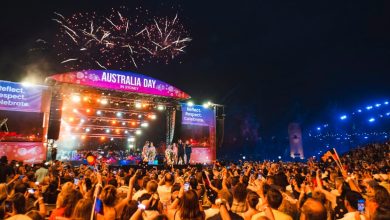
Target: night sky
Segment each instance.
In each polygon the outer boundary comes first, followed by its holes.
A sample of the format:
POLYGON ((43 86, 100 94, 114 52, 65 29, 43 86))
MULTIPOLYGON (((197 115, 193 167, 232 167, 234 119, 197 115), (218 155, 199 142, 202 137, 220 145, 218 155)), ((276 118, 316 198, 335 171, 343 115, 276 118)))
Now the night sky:
POLYGON ((193 39, 185 53, 170 64, 152 64, 130 70, 151 76, 174 85, 190 94, 195 102, 200 104, 207 100, 226 105, 226 126, 228 138, 242 135, 238 130, 248 127, 255 130, 259 136, 269 136, 287 133, 287 124, 292 121, 309 124, 328 114, 328 109, 349 110, 358 104, 374 100, 380 100, 390 95, 390 1, 353 0, 349 1, 265 1, 261 0, 243 1, 160 1, 153 0, 121 1, 16 1, 2 2, 0 18, 0 78, 4 80, 20 81, 29 74, 39 72, 44 75, 67 71, 59 64, 58 58, 45 51, 31 51, 36 40, 40 38, 50 42, 58 29, 52 19, 54 10, 66 16, 79 12, 92 11, 103 12, 123 5, 129 8, 140 6, 150 9, 152 13, 173 16, 178 10, 181 20, 190 32, 193 39))

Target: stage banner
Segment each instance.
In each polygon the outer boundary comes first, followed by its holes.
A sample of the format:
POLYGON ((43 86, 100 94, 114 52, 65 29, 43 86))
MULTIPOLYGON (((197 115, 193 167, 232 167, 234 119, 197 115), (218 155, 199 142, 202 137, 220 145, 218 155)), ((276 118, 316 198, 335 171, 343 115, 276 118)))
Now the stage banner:
POLYGON ((0 155, 7 155, 7 157, 9 161, 13 160, 22 161, 25 163, 30 164, 39 163, 45 160, 46 154, 44 143, 40 142, 0 142, 0 155))
POLYGON ((181 137, 183 141, 189 141, 192 146, 192 152, 190 160, 190 163, 212 163, 216 158, 216 122, 215 113, 213 108, 206 108, 201 105, 187 105, 189 104, 181 104, 182 116, 182 120, 181 137))
POLYGON ((42 99, 43 91, 47 89, 47 86, 31 85, 25 85, 21 83, 17 83, 6 81, 0 81, 0 110, 16 111, 29 112, 42 112, 42 99))
POLYGON ((131 72, 127 72, 114 70, 88 70, 84 71, 72 72, 66 73, 53 75, 46 78, 55 80, 59 82, 75 84, 94 87, 99 88, 115 90, 127 92, 132 92, 152 95, 180 99, 187 99, 191 97, 184 92, 178 89, 173 86, 166 83, 150 77, 144 75, 131 72))
POLYGON ((182 104, 181 106, 182 110, 182 124, 192 125, 207 126, 211 126, 215 124, 215 120, 214 113, 213 109, 209 108, 205 108, 201 105, 192 105, 190 106, 186 104, 182 104))

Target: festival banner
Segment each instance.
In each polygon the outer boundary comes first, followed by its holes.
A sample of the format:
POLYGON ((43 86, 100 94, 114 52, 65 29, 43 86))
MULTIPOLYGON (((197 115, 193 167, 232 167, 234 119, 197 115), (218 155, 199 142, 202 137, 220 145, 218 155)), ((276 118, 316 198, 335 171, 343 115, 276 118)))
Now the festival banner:
POLYGON ((52 79, 60 82, 67 83, 76 84, 84 86, 89 86, 99 88, 115 90, 126 92, 132 92, 145 94, 180 99, 188 99, 191 97, 189 95, 173 86, 166 83, 150 77, 144 75, 131 72, 127 72, 114 70, 87 70, 83 71, 73 72, 53 75, 48 77, 47 79, 52 79))
POLYGON ((42 97, 43 91, 47 89, 47 86, 33 85, 25 85, 25 84, 6 81, 0 81, 0 110, 16 111, 29 112, 42 112, 42 97))
POLYGON ((45 160, 46 154, 46 150, 43 142, 0 142, 0 155, 7 155, 9 161, 14 160, 18 161, 22 161, 25 163, 30 164, 39 163, 45 160))

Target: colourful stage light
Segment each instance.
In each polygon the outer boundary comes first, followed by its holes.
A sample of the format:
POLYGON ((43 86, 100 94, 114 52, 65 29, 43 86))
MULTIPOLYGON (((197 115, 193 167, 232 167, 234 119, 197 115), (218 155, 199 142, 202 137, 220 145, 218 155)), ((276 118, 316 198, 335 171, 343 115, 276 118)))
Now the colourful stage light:
POLYGON ((116 124, 116 120, 112 120, 112 124, 115 125, 116 124))
POLYGON ((69 122, 73 122, 74 120, 73 116, 72 118, 71 116, 69 119, 69 122))
POLYGON ((105 140, 105 137, 103 136, 99 138, 101 139, 99 140, 105 140))
POLYGON ((64 105, 62 108, 62 111, 65 111, 67 109, 64 105))
POLYGON ((104 105, 108 104, 108 100, 107 99, 103 99, 99 102, 104 105))
POLYGON ((113 139, 115 138, 110 138, 111 141, 115 140, 113 139))
POLYGON ((142 107, 142 104, 140 102, 136 102, 135 105, 136 108, 138 109, 142 107))
POLYGON ((131 142, 135 142, 135 138, 133 137, 131 137, 127 139, 129 140, 127 141, 131 142))
POLYGON ((106 129, 106 133, 110 133, 110 129, 106 129))
POLYGON ((123 132, 126 134, 128 134, 128 131, 126 130, 123 132))
POLYGON ((136 122, 131 122, 131 125, 134 126, 136 125, 136 122))
POLYGON ((142 131, 140 130, 136 130, 135 133, 137 135, 141 135, 142 133, 142 131))
POLYGON ((78 110, 74 108, 73 111, 73 113, 78 113, 78 110))
POLYGON ((81 99, 79 95, 74 94, 74 95, 71 96, 71 100, 76 103, 76 102, 80 102, 81 99))
POLYGON ((91 111, 88 107, 86 110, 86 113, 90 113, 91 111))
POLYGON ((86 139, 86 137, 87 136, 83 135, 81 137, 82 140, 86 139))
POLYGON ((122 122, 122 125, 125 126, 126 124, 126 122, 122 122))
POLYGON ((122 113, 121 112, 117 112, 116 115, 118 117, 122 117, 122 113))
POLYGON ((150 115, 149 114, 149 118, 153 120, 154 120, 158 117, 154 114, 150 115))
POLYGON ((148 105, 149 104, 145 103, 141 106, 144 108, 146 108, 148 105))
POLYGON ((86 132, 90 132, 90 128, 86 128, 85 130, 86 132))
POLYGON ((120 129, 117 129, 115 130, 117 134, 118 133, 120 132, 120 129))
POLYGON ((158 105, 157 108, 159 111, 163 111, 165 109, 164 105, 158 105))
POLYGON ((134 144, 129 144, 129 148, 132 148, 130 149, 134 148, 134 144))
POLYGON ((142 118, 142 117, 141 113, 139 116, 138 114, 138 118, 142 118))
POLYGON ((85 119, 81 119, 80 122, 80 123, 84 123, 85 121, 85 119))
POLYGON ((142 124, 141 122, 141 127, 148 127, 149 124, 147 122, 143 122, 142 124))
POLYGON ((89 97, 85 96, 84 98, 83 96, 83 101, 85 101, 85 102, 89 100, 89 97))
POLYGON ((97 115, 101 115, 102 113, 99 109, 96 113, 97 115))
POLYGON ((188 101, 187 104, 189 106, 193 106, 195 104, 191 101, 188 101))

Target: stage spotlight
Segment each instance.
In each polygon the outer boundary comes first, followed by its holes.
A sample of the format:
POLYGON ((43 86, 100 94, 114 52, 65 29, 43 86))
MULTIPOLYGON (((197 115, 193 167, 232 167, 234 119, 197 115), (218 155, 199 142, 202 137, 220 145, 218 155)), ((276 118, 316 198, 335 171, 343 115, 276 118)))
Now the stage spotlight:
POLYGON ((387 105, 390 103, 387 101, 385 101, 384 104, 387 105))
POLYGON ((81 139, 85 140, 83 139, 86 139, 86 137, 87 136, 83 135, 82 134, 81 139))
POLYGON ((99 138, 102 140, 105 140, 105 137, 103 136, 99 138))
POLYGON ((136 122, 131 122, 131 125, 134 126, 136 125, 136 122))
POLYGON ((104 105, 108 104, 108 100, 107 99, 103 99, 99 102, 104 105))
POLYGON ((125 126, 126 124, 126 122, 122 122, 122 125, 125 126))
POLYGON ((116 120, 112 120, 112 124, 115 125, 116 124, 116 120))
POLYGON ((142 124, 141 122, 141 127, 148 127, 148 123, 147 122, 143 122, 142 124))
POLYGON ((78 110, 74 108, 73 111, 73 113, 78 113, 78 110))
POLYGON ((279 161, 282 157, 280 156, 278 156, 279 161))
POLYGON ((372 122, 376 121, 375 120, 375 118, 371 118, 367 121, 372 122))
POLYGON ((204 103, 203 106, 203 108, 209 108, 211 106, 207 103, 204 103))
POLYGON ((128 130, 125 130, 124 133, 127 134, 128 134, 128 130))
POLYGON ((86 113, 90 113, 92 111, 90 109, 86 109, 86 113))
POLYGON ((80 122, 80 123, 84 123, 85 121, 85 119, 81 119, 80 122))
POLYGON ((73 135, 70 137, 74 140, 77 138, 75 137, 77 136, 73 135))
POLYGON ((345 115, 343 115, 339 118, 342 120, 348 119, 347 118, 347 116, 345 115))
POLYGON ((158 117, 157 116, 153 114, 149 116, 151 117, 150 118, 153 120, 154 120, 158 117))
POLYGON ((135 107, 138 109, 142 107, 142 104, 139 102, 135 102, 135 107))
POLYGON ((74 102, 80 102, 81 99, 79 95, 74 94, 73 96, 72 94, 71 100, 74 102))
POLYGON ((97 115, 101 115, 102 113, 99 109, 96 113, 97 115))
POLYGON ((132 148, 130 149, 134 148, 134 144, 129 144, 129 148, 132 148))
POLYGON ((90 128, 86 128, 85 130, 86 132, 90 132, 90 128))
POLYGON ((89 98, 86 96, 84 98, 83 96, 83 101, 86 101, 84 102, 88 101, 89 98))
POLYGON ((368 139, 367 135, 366 137, 365 135, 364 139, 368 139))
POLYGON ((117 112, 116 115, 118 117, 122 117, 122 113, 121 112, 117 112))
POLYGON ((106 133, 110 133, 110 129, 106 129, 106 133))
POLYGON ((116 129, 116 133, 119 133, 120 131, 120 129, 116 129))
POLYGON ((374 107, 371 106, 367 106, 366 109, 368 110, 370 110, 374 107))
POLYGON ((165 109, 164 105, 158 105, 157 108, 159 111, 163 111, 165 109))
POLYGON ((111 141, 115 140, 113 139, 115 138, 110 138, 111 141))
POLYGON ((136 130, 135 133, 137 135, 141 135, 142 133, 142 131, 140 130, 136 130))
POLYGON ((142 117, 141 113, 139 116, 138 114, 138 118, 142 118, 142 117))
POLYGON ((379 107, 382 105, 378 103, 374 106, 379 107))
POLYGON ((69 122, 73 122, 74 120, 73 116, 72 118, 71 116, 69 119, 69 122))
POLYGON ((129 140, 127 141, 131 142, 135 142, 135 138, 133 137, 131 137, 127 139, 129 140))
POLYGON ((191 101, 188 101, 187 104, 189 106, 193 106, 195 104, 191 101))

